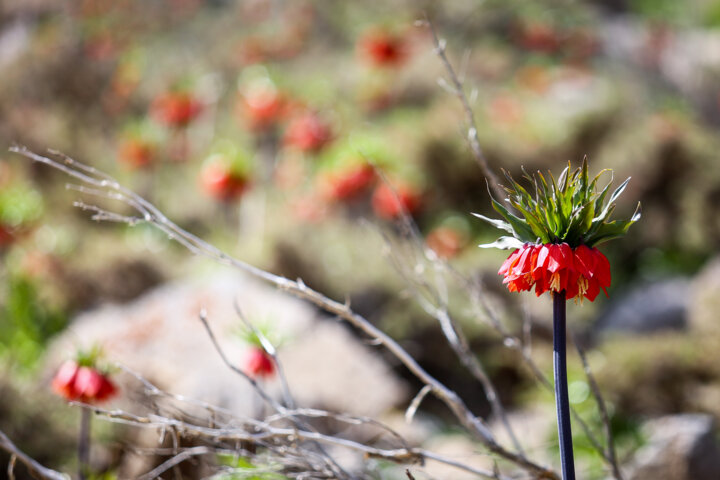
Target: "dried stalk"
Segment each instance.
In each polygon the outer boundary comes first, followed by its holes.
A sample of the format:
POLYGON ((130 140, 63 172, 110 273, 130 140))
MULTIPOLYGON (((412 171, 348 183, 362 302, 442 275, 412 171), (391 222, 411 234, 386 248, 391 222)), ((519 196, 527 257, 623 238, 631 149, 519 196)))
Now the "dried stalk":
POLYGON ((60 472, 47 468, 37 462, 19 449, 7 436, 3 431, 0 431, 0 448, 11 454, 11 460, 8 466, 8 476, 11 477, 16 461, 23 463, 34 476, 46 480, 70 480, 69 476, 60 472))
POLYGON ((463 81, 459 78, 447 56, 446 51, 446 44, 445 40, 439 38, 432 22, 426 18, 424 22, 428 27, 432 34, 435 51, 443 64, 450 80, 449 92, 456 96, 461 103, 466 120, 468 130, 467 137, 473 156, 481 171, 487 180, 490 188, 495 196, 499 201, 505 198, 506 194, 501 187, 498 178, 489 166, 487 159, 480 145, 477 128, 473 111, 469 101, 463 90, 464 88, 463 81))

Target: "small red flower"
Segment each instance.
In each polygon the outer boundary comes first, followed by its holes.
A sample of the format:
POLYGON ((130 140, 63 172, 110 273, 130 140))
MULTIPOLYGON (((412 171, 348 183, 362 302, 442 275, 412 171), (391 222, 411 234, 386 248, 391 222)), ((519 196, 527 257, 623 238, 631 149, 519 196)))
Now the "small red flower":
POLYGON ((128 166, 128 167, 137 169, 149 166, 153 159, 155 152, 154 146, 148 142, 134 138, 130 138, 125 140, 120 144, 118 157, 120 161, 128 166))
POLYGON ((261 89, 255 89, 238 98, 237 109, 238 115, 244 119, 250 129, 254 131, 264 131, 276 126, 286 116, 288 103, 284 96, 273 88, 263 88, 261 89))
POLYGON ((513 252, 503 264, 497 274, 505 276, 503 281, 511 292, 528 291, 534 286, 537 297, 548 291, 557 292, 566 291, 566 298, 587 299, 593 302, 601 288, 607 294, 606 288, 610 286, 611 281, 610 266, 608 260, 599 250, 582 245, 572 250, 567 243, 538 245, 526 244, 513 252))
POLYGON ((413 214, 420 208, 421 198, 419 193, 407 185, 395 185, 393 190, 388 184, 384 183, 377 187, 373 193, 372 200, 372 206, 375 214, 381 218, 390 220, 398 217, 404 210, 409 214, 413 214))
POLYGON ((202 110, 202 104, 188 92, 176 91, 174 92, 168 92, 156 98, 151 105, 151 115, 159 122, 168 126, 178 128, 186 126, 198 116, 202 110))
POLYGON ((332 133, 329 125, 316 114, 311 112, 308 112, 297 117, 290 121, 284 139, 285 144, 293 147, 304 152, 316 153, 328 144, 332 138, 332 133))
POLYGON ((467 242, 467 236, 462 232, 450 227, 438 227, 429 233, 426 240, 427 245, 441 258, 448 259, 455 257, 463 248, 467 242))
POLYGON ((517 40, 520 45, 530 51, 545 53, 555 53, 559 48, 561 43, 558 33, 554 30, 552 26, 546 24, 535 22, 525 23, 520 25, 517 34, 517 40))
POLYGON ((249 186, 249 181, 245 175, 232 171, 232 169, 220 162, 209 162, 203 169, 201 173, 201 184, 206 193, 219 201, 228 202, 238 199, 246 191, 249 186))
POLYGON ((408 48, 406 42, 402 37, 394 35, 385 31, 373 31, 366 34, 359 40, 358 47, 359 52, 367 62, 376 67, 398 67, 408 58, 408 48))
POLYGON ((59 369, 52 381, 52 387, 54 391, 69 401, 79 401, 85 403, 99 403, 108 400, 117 394, 117 387, 108 377, 92 367, 79 365, 75 360, 68 360, 59 369))
POLYGON ((365 164, 354 165, 338 171, 334 171, 327 174, 321 179, 323 183, 322 187, 326 196, 332 199, 343 201, 353 200, 368 190, 374 181, 376 176, 372 165, 365 164))
POLYGON ((275 372, 275 366, 273 361, 267 353, 262 348, 256 347, 252 347, 246 359, 246 371, 249 376, 255 378, 269 378, 273 376, 275 372))
POLYGON ((11 245, 15 241, 15 236, 13 235, 11 227, 6 225, 0 224, 0 248, 11 245))

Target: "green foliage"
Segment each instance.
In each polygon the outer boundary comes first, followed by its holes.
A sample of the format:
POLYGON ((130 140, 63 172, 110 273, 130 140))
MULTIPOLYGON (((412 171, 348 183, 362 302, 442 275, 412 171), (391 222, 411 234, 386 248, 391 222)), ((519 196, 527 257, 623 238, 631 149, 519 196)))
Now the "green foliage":
POLYGON ((640 219, 640 203, 630 220, 610 220, 615 207, 615 202, 625 189, 630 179, 625 180, 605 201, 613 180, 611 170, 603 170, 591 180, 588 173, 588 166, 586 158, 581 167, 571 173, 569 163, 557 180, 548 172, 548 181, 540 172, 532 176, 525 172, 524 178, 534 185, 534 195, 513 179, 509 173, 504 171, 510 186, 504 187, 509 196, 507 202, 522 216, 517 216, 492 197, 493 207, 506 221, 491 219, 478 214, 473 214, 496 227, 510 233, 513 237, 504 237, 493 243, 481 247, 514 248, 525 242, 548 244, 566 242, 572 247, 584 244, 590 247, 624 235, 632 224, 640 219), (611 179, 601 190, 597 191, 599 179, 607 172, 611 174, 611 179))
POLYGON ((36 220, 41 216, 43 209, 43 204, 41 195, 35 190, 24 185, 16 184, 0 187, 0 223, 15 227, 36 220))
POLYGON ((11 275, 7 279, 4 301, 0 307, 0 356, 8 357, 22 369, 31 370, 41 357, 48 339, 60 331, 66 326, 67 318, 64 313, 47 308, 39 298, 35 285, 23 276, 11 275))
POLYGON ((247 458, 243 457, 226 454, 217 454, 217 460, 220 465, 227 467, 229 471, 214 476, 214 478, 225 480, 285 480, 287 477, 276 472, 276 467, 256 465, 250 462, 247 458))

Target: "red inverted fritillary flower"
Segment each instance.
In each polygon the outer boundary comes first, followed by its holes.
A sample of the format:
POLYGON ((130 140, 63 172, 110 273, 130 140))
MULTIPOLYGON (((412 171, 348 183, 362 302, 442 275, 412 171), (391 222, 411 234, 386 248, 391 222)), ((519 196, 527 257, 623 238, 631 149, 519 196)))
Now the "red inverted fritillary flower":
POLYGON ((246 365, 245 370, 250 377, 257 378, 271 378, 275 372, 275 366, 273 361, 267 353, 260 347, 253 346, 250 351, 246 359, 246 365))
POLYGON ((396 219, 404 212, 412 215, 420 209, 421 203, 421 196, 419 192, 411 186, 404 184, 400 184, 391 186, 386 183, 381 183, 374 191, 372 197, 372 206, 373 210, 378 217, 388 220, 396 219))
POLYGON ((304 152, 317 153, 332 140, 332 133, 330 125, 315 113, 309 112, 292 119, 289 124, 285 133, 284 140, 285 144, 304 152))
POLYGON ((119 147, 118 158, 121 162, 130 168, 135 169, 144 168, 150 166, 155 154, 155 148, 153 144, 147 141, 137 138, 128 138, 123 140, 119 147))
POLYGON ((180 91, 168 92, 157 97, 153 102, 151 106, 151 115, 159 122, 170 127, 179 128, 185 127, 197 117, 202 112, 202 104, 188 92, 180 91))
POLYGON ((236 109, 238 116, 243 119, 251 130, 255 132, 259 132, 266 131, 274 127, 284 119, 288 112, 289 106, 287 99, 279 92, 271 86, 254 87, 238 98, 236 109))
POLYGON ((503 282, 511 292, 528 291, 534 287, 537 296, 549 291, 553 298, 553 364, 559 444, 563 479, 575 479, 567 377, 566 346, 566 299, 594 301, 601 289, 606 293, 611 281, 610 265, 607 259, 595 246, 625 234, 631 225, 640 219, 640 204, 629 220, 610 220, 616 200, 628 184, 629 178, 608 196, 611 180, 603 187, 598 186, 605 169, 591 180, 586 159, 580 168, 571 173, 569 164, 556 181, 552 173, 547 178, 540 172, 532 176, 525 172, 524 176, 535 188, 535 192, 520 185, 505 171, 510 186, 505 188, 507 206, 491 198, 494 209, 503 219, 493 219, 478 214, 474 215, 510 234, 480 247, 515 248, 497 273, 504 277, 503 282))
POLYGON ((230 202, 235 200, 242 196, 249 186, 249 182, 246 176, 243 174, 236 173, 220 163, 209 163, 203 169, 201 173, 201 184, 206 193, 216 199, 223 202, 230 202))
POLYGON ((76 360, 68 360, 59 369, 52 381, 52 389, 57 393, 69 401, 79 401, 85 403, 99 403, 108 400, 117 394, 118 390, 114 383, 107 376, 91 366, 80 365, 76 360))
POLYGON ((606 288, 610 286, 611 280, 610 266, 608 260, 598 249, 582 245, 572 250, 567 243, 538 245, 526 244, 512 252, 497 273, 504 276, 503 282, 511 292, 529 291, 534 287, 537 296, 549 291, 558 293, 566 290, 566 298, 594 300, 601 289, 607 294, 606 288))
POLYGON ((372 166, 366 163, 361 163, 330 172, 321 177, 321 187, 325 196, 330 199, 342 201, 348 201, 359 197, 369 189, 376 178, 375 171, 372 166))
POLYGON ((404 38, 386 31, 379 30, 375 30, 367 33, 359 40, 358 49, 361 56, 371 65, 377 67, 397 67, 404 63, 409 54, 408 47, 404 38))

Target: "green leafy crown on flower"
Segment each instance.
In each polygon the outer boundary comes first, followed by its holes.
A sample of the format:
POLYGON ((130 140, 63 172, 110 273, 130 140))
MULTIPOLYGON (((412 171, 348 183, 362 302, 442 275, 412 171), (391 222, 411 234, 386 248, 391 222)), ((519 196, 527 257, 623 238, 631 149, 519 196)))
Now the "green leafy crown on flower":
POLYGON ((521 216, 516 215, 491 196, 493 207, 505 220, 494 219, 478 214, 472 214, 509 234, 489 244, 479 245, 483 248, 498 248, 505 249, 518 248, 525 243, 567 243, 572 249, 582 244, 590 247, 624 235, 632 224, 641 218, 641 206, 639 202, 633 216, 627 220, 610 220, 616 206, 615 202, 625 189, 630 179, 626 180, 608 196, 613 179, 611 169, 604 169, 590 181, 587 159, 584 159, 581 167, 572 172, 570 162, 557 180, 548 172, 549 182, 541 172, 531 176, 523 168, 524 178, 534 185, 534 195, 513 179, 509 173, 502 170, 510 185, 504 187, 509 196, 506 200, 521 216), (599 179, 608 172, 611 178, 601 191, 597 191, 599 179))

